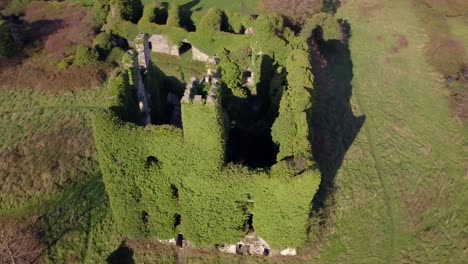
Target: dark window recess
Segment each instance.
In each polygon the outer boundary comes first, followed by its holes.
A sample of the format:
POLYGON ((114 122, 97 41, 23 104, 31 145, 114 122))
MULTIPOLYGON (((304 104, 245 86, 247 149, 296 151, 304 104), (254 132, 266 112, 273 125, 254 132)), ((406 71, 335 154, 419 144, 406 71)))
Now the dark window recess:
POLYGON ((270 249, 266 248, 265 248, 263 252, 263 253, 264 256, 268 256, 270 253, 270 249))
POLYGON ((174 219, 174 229, 178 227, 181 223, 181 215, 179 214, 175 214, 174 219))
POLYGON ((147 157, 146 163, 146 167, 148 168, 152 166, 153 165, 159 164, 160 163, 158 159, 157 158, 153 156, 148 156, 150 157, 147 157))
POLYGON ((152 49, 152 42, 148 42, 148 46, 151 51, 152 49))
POLYGON ((141 219, 145 225, 146 224, 148 223, 149 215, 146 211, 143 211, 141 217, 141 219))
POLYGON ((253 214, 248 214, 248 215, 244 222, 243 226, 243 230, 249 232, 254 231, 253 222, 253 214))
POLYGON ((182 234, 178 234, 177 238, 176 239, 176 245, 179 247, 183 247, 184 241, 184 236, 182 234))
POLYGON ((172 197, 177 200, 179 199, 179 191, 177 187, 173 184, 171 184, 170 189, 171 187, 172 197))

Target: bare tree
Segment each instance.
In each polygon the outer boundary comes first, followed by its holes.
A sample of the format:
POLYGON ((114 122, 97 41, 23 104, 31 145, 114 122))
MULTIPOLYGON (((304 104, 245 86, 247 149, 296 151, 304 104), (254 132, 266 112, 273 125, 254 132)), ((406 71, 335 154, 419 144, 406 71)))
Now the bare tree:
POLYGON ((27 263, 36 263, 41 255, 44 248, 44 245, 39 241, 37 232, 30 223, 22 224, 18 223, 13 220, 0 220, 0 263, 8 263, 12 264, 27 263))

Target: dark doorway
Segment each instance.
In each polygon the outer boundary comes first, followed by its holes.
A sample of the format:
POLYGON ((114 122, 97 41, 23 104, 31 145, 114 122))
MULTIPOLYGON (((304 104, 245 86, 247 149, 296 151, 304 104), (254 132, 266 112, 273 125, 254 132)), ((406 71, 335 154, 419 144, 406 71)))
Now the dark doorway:
POLYGON ((181 215, 179 214, 175 214, 174 219, 174 229, 176 229, 181 223, 181 215))
POLYGON ((179 199, 179 191, 177 187, 173 184, 171 184, 170 189, 171 187, 172 197, 177 200, 179 199))
POLYGON ((176 239, 176 245, 179 247, 183 247, 184 245, 184 236, 182 234, 178 234, 177 238, 176 239))
POLYGON ((179 49, 179 54, 182 55, 188 51, 192 48, 192 45, 191 44, 186 42, 182 42, 182 44, 179 49))

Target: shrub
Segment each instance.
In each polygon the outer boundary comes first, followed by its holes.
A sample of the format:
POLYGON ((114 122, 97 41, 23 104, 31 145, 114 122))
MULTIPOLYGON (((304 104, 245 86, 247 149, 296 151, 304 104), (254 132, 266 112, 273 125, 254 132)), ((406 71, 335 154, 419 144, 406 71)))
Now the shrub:
POLYGON ((75 54, 75 58, 73 64, 80 67, 80 66, 84 66, 97 63, 99 56, 98 52, 96 50, 89 47, 85 45, 79 45, 77 49, 75 54))
POLYGON ((126 52, 122 49, 118 47, 113 47, 106 59, 106 62, 111 63, 121 64, 123 56, 125 53, 126 52))
POLYGON ((238 89, 240 85, 241 81, 242 72, 237 64, 235 63, 231 60, 229 52, 226 49, 219 54, 221 65, 222 81, 232 90, 238 89))
POLYGON ((18 48, 18 45, 16 44, 11 32, 10 28, 7 23, 0 18, 0 57, 8 57, 13 55, 17 52, 18 48))
POLYGON ((94 3, 92 11, 94 16, 95 21, 100 25, 102 25, 106 23, 107 15, 108 17, 109 7, 109 0, 95 0, 94 3))
POLYGON ((101 60, 105 59, 108 55, 112 48, 112 38, 110 34, 105 32, 102 32, 96 36, 93 42, 93 46, 98 52, 101 60))
POLYGON ((60 70, 64 70, 68 68, 73 62, 74 58, 74 56, 69 56, 59 61, 59 64, 58 62, 57 66, 60 70))
POLYGON ((200 22, 197 26, 198 29, 202 31, 220 31, 222 22, 223 13, 224 12, 219 9, 212 8, 208 10, 208 11, 203 17, 200 22))
POLYGON ((129 21, 133 23, 137 23, 142 16, 143 12, 143 6, 140 0, 111 0, 111 5, 115 6, 123 19, 129 21))
POLYGON ((301 35, 308 38, 314 30, 320 27, 323 34, 322 38, 325 40, 329 40, 334 39, 339 40, 343 38, 342 31, 340 24, 333 15, 326 13, 318 13, 307 20, 306 23, 301 32, 301 35))

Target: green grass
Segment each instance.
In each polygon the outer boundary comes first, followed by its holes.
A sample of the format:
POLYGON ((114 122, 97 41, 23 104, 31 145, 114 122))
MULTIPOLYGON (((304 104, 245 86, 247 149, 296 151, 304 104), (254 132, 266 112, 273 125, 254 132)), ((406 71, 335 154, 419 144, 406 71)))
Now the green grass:
POLYGON ((11 213, 24 207, 29 207, 31 203, 35 204, 52 197, 54 193, 64 190, 70 185, 76 184, 99 172, 95 158, 95 151, 89 121, 90 114, 97 109, 103 109, 105 100, 103 88, 77 92, 71 92, 59 96, 46 94, 24 89, 18 89, 10 91, 5 89, 0 92, 0 100, 2 107, 0 111, 1 136, 0 141, 0 174, 3 183, 0 194, 0 211, 5 211, 11 213))
MULTIPOLYGON (((466 221, 468 215, 464 207, 467 203, 465 167, 466 147, 466 128, 456 121, 450 108, 448 94, 440 77, 428 63, 424 55, 424 45, 428 40, 426 31, 414 7, 405 1, 346 1, 338 10, 338 16, 347 20, 351 27, 350 47, 353 76, 353 94, 351 101, 355 115, 366 115, 364 125, 346 155, 335 181, 337 187, 329 221, 328 238, 322 247, 318 246, 321 255, 317 261, 327 263, 461 263, 466 260, 466 221), (397 46, 397 35, 404 35, 409 41, 409 46, 392 53, 392 48, 397 46)), ((467 35, 466 28, 458 27, 459 34, 467 35)))
POLYGON ((158 69, 162 71, 172 85, 172 87, 176 87, 177 91, 182 94, 185 88, 185 84, 190 82, 191 77, 196 77, 200 79, 206 74, 206 70, 205 63, 197 61, 192 60, 192 54, 190 50, 178 57, 160 53, 151 53, 151 60, 158 69))

